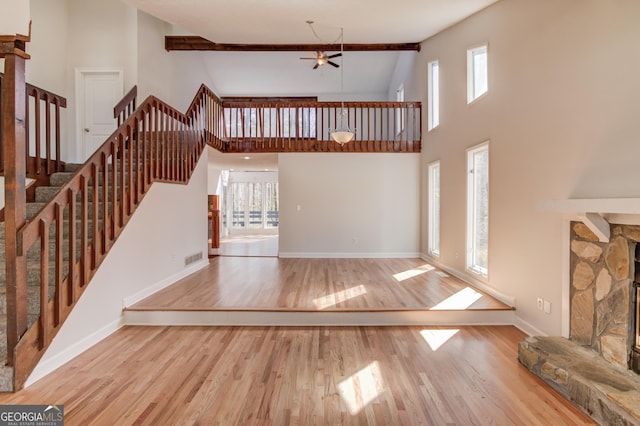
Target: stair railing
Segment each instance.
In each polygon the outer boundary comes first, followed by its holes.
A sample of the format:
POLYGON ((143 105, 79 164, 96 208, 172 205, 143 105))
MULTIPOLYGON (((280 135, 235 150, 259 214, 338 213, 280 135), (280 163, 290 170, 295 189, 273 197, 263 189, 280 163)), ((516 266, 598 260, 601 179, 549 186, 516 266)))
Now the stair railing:
MULTIPOLYGON (((18 262, 25 265, 27 256, 39 259, 40 312, 38 320, 28 328, 15 347, 15 385, 17 390, 22 385, 46 349, 147 192, 151 184, 156 181, 187 184, 207 141, 214 139, 209 127, 210 119, 220 104, 219 99, 206 87, 202 85, 187 112, 183 114, 155 97, 149 97, 134 111, 41 210, 18 231, 17 238, 21 242, 17 255, 18 262), (63 243, 66 238, 69 242, 66 248, 63 243)), ((17 315, 16 322, 23 325, 28 322, 25 297, 18 300, 16 309, 8 310, 8 316, 17 315)), ((26 281, 18 284, 25 291, 26 281)))
POLYGON ((120 126, 133 112, 136 108, 137 90, 137 86, 133 86, 133 88, 118 102, 114 108, 114 119, 117 119, 117 126, 120 126))
MULTIPOLYGON (((25 129, 25 139, 26 177, 37 180, 45 179, 52 174, 64 170, 64 164, 61 160, 61 109, 68 107, 66 98, 30 84, 26 82, 25 115, 24 121, 25 129)), ((4 148, 0 143, 0 173, 4 173, 4 148)), ((4 74, 0 72, 0 92, 4 82, 4 74)), ((2 116, 2 102, 0 102, 0 116, 2 116)), ((0 134, 2 134, 2 124, 0 124, 0 134)))

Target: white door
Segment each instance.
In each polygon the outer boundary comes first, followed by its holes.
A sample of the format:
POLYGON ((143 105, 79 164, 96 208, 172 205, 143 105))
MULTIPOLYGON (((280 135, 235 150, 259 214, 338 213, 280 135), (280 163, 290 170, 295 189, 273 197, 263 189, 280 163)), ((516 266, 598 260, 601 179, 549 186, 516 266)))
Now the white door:
POLYGON ((122 70, 78 70, 76 83, 78 88, 77 97, 78 101, 77 110, 79 116, 77 138, 80 144, 77 150, 78 155, 83 162, 96 151, 116 129, 116 121, 113 116, 113 108, 121 99, 124 92, 122 70))

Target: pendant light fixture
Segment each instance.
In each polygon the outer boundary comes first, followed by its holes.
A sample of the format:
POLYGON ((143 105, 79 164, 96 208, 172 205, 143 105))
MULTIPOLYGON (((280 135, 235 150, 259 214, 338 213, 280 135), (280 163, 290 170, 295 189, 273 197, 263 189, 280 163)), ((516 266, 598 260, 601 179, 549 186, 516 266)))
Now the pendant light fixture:
POLYGON ((344 57, 343 28, 341 28, 340 38, 341 44, 341 78, 340 96, 341 98, 341 107, 338 119, 339 121, 336 128, 330 132, 331 138, 341 146, 353 140, 355 134, 348 126, 348 116, 344 106, 344 96, 343 92, 344 88, 344 57))

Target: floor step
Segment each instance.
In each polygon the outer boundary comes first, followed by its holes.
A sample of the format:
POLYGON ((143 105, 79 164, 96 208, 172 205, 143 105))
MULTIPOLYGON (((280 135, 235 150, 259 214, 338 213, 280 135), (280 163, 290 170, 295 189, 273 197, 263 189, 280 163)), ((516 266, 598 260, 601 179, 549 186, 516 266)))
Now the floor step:
POLYGON ((178 310, 164 309, 160 310, 148 309, 125 308, 123 312, 124 325, 153 326, 187 325, 192 326, 363 326, 459 326, 471 324, 478 325, 512 325, 515 320, 515 311, 510 309, 500 310, 460 310, 456 311, 426 310, 332 311, 324 311, 237 309, 203 310, 178 310))
POLYGON ((65 172, 69 172, 74 173, 84 166, 84 164, 80 163, 66 163, 64 167, 65 171, 65 172))

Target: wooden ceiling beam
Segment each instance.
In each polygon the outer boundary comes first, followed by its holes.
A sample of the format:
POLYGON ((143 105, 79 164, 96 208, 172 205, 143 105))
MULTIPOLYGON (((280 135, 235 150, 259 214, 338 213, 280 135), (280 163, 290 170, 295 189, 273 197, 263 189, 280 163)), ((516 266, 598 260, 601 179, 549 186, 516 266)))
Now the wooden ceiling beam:
MULTIPOLYGON (((341 44, 246 44, 224 43, 215 43, 198 36, 165 36, 165 49, 168 51, 341 51, 341 44)), ((344 44, 343 51, 420 51, 420 43, 385 43, 381 44, 344 44)))

